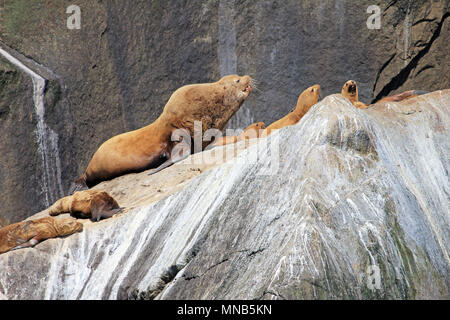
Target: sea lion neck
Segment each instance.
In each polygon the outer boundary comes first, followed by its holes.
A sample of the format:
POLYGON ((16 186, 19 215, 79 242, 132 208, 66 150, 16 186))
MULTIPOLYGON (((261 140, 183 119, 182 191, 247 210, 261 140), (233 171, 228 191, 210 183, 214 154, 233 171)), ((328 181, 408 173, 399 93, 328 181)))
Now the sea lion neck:
POLYGON ((140 129, 144 134, 149 134, 157 136, 164 136, 165 131, 169 131, 171 129, 175 129, 177 128, 173 128, 167 120, 166 118, 168 118, 163 114, 161 114, 154 122, 140 129), (159 128, 156 131, 155 128, 159 128))
POLYGON ((304 104, 300 103, 296 106, 296 108, 291 112, 290 116, 296 121, 299 121, 306 113, 308 110, 308 109, 304 104))
POLYGON ((355 95, 349 95, 349 99, 352 103, 360 101, 359 100, 358 94, 357 91, 355 95))

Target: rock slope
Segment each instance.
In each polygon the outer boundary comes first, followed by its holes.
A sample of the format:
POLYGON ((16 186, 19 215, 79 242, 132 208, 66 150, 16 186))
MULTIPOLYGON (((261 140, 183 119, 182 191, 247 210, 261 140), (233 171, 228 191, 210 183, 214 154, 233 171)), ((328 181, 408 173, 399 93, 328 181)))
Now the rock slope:
POLYGON ((196 164, 191 160, 223 149, 217 149, 196 155, 152 177, 144 173, 122 177, 97 186, 112 193, 127 210, 123 214, 96 224, 86 221, 84 232, 64 239, 48 240, 31 249, 15 251, 0 255, 0 297, 11 299, 348 299, 449 299, 449 253, 449 124, 450 90, 443 90, 398 103, 377 104, 366 110, 356 109, 340 95, 330 95, 320 102, 296 125, 282 130, 266 139, 255 140, 246 148, 240 144, 238 154, 230 160, 219 164, 196 164))

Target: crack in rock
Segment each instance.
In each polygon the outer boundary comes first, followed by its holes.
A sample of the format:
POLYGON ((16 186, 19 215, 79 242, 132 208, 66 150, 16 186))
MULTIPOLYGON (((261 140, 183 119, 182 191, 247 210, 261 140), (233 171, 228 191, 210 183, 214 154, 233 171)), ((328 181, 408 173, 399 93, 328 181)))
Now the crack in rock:
MULTIPOLYGON (((222 264, 227 262, 231 260, 231 257, 228 257, 213 265, 207 268, 205 271, 198 275, 189 276, 183 275, 183 278, 187 281, 188 281, 199 278, 203 276, 211 270, 217 267, 222 264)), ((262 252, 268 248, 259 248, 261 249, 253 250, 249 249, 245 249, 237 251, 231 253, 231 255, 238 253, 242 253, 247 252, 247 257, 252 257, 262 252)))
POLYGON ((424 48, 418 52, 418 54, 399 72, 396 76, 391 79, 391 81, 384 86, 372 101, 374 103, 384 97, 389 95, 390 92, 394 91, 399 88, 408 80, 411 73, 417 66, 422 58, 428 53, 431 47, 440 34, 444 23, 446 19, 450 16, 450 13, 446 13, 443 17, 439 23, 432 36, 430 40, 424 48))
POLYGON ((139 291, 139 289, 136 289, 130 293, 128 299, 131 300, 154 300, 158 295, 158 294, 162 292, 169 283, 173 281, 179 272, 185 268, 185 266, 177 265, 172 265, 162 274, 155 288, 144 291, 139 291))

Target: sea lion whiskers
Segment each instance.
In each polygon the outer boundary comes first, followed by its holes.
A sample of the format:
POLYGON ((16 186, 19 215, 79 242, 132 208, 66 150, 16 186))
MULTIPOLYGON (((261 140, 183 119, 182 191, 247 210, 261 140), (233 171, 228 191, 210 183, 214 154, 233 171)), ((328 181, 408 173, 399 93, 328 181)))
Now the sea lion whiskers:
POLYGON ((259 89, 260 88, 256 85, 252 85, 253 90, 259 93, 263 93, 263 91, 259 89))
POLYGON ((250 81, 250 85, 252 89, 252 90, 257 92, 262 93, 262 90, 259 89, 259 85, 257 80, 253 78, 252 77, 250 81))

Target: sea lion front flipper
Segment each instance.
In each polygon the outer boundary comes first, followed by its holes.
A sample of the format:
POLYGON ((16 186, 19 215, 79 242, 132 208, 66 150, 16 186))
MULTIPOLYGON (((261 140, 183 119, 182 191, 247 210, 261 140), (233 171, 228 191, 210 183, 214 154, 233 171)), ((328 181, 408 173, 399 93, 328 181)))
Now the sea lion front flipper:
POLYGON ((190 154, 186 154, 188 155, 179 156, 172 158, 169 159, 164 163, 157 168, 152 170, 148 175, 153 175, 163 170, 164 169, 169 167, 176 163, 181 161, 189 157, 190 154))
POLYGON ((182 142, 176 145, 172 151, 172 156, 168 156, 166 161, 158 167, 147 174, 149 175, 153 175, 163 170, 164 169, 169 167, 176 163, 181 161, 187 158, 191 155, 190 149, 190 145, 182 142))
POLYGON ((106 210, 101 210, 94 212, 92 212, 92 216, 91 221, 96 222, 97 222, 102 219, 106 219, 110 218, 116 214, 120 213, 125 209, 123 208, 118 208, 120 209, 106 210))
POLYGON ((93 199, 91 202, 91 221, 96 222, 97 222, 102 219, 106 219, 110 218, 114 215, 123 211, 124 207, 113 209, 111 209, 111 204, 105 201, 101 200, 93 199))

